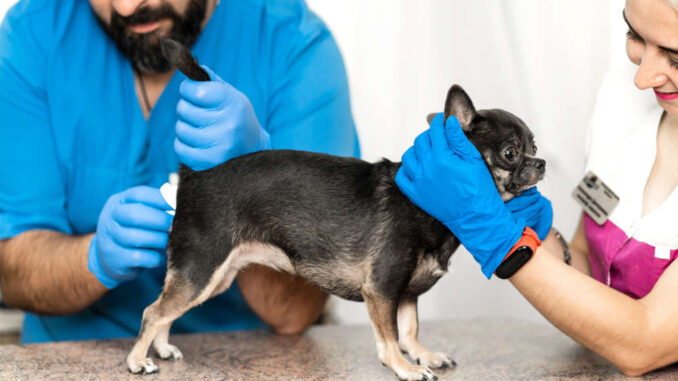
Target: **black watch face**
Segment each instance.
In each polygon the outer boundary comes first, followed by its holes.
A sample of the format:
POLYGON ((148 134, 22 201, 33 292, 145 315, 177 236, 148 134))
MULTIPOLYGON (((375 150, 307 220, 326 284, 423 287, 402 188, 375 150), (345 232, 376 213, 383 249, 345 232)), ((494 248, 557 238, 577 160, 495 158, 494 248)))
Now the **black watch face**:
POLYGON ((495 273, 499 278, 504 279, 508 279, 524 265, 532 257, 533 253, 532 249, 528 246, 522 246, 517 249, 512 255, 503 262, 501 264, 497 269, 495 273))

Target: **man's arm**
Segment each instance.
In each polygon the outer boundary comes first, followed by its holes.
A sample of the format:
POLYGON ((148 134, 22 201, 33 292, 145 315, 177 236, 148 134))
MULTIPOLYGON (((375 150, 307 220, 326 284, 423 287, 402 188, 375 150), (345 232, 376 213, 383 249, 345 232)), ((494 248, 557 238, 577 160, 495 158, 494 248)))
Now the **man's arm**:
POLYGON ((0 242, 0 286, 3 298, 7 304, 17 308, 41 314, 58 315, 76 313, 89 306, 104 295, 108 291, 87 268, 87 255, 92 235, 72 236, 50 230, 29 230, 9 239, 0 242))
POLYGON ((316 321, 324 308, 328 295, 317 287, 309 284, 301 277, 278 271, 259 265, 252 265, 239 273, 237 280, 238 285, 245 300, 255 313, 278 334, 289 335, 300 334, 316 321))
POLYGON ((610 361, 627 375, 639 375, 678 361, 678 325, 674 319, 678 314, 678 284, 678 264, 674 263, 666 270, 650 293, 640 300, 635 300, 587 276, 565 264, 545 247, 540 247, 532 259, 509 279, 531 304, 559 329, 588 348, 610 361))

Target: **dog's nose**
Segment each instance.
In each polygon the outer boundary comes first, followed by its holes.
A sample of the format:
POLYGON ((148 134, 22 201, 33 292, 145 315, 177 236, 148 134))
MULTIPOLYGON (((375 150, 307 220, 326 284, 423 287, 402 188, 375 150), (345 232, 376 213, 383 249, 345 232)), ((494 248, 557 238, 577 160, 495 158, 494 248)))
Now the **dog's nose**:
POLYGON ((544 170, 545 168, 545 160, 541 159, 532 159, 531 166, 538 170, 544 170))

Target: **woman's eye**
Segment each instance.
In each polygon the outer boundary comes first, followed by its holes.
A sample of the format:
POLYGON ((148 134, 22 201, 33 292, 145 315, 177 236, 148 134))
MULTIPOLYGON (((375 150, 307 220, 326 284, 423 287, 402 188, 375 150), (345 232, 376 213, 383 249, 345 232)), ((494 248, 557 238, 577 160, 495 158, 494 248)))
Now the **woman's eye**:
POLYGON ((644 41, 640 36, 631 30, 628 30, 626 34, 627 38, 632 41, 636 42, 640 42, 643 43, 644 41))
POLYGON ((517 151, 516 148, 512 147, 511 147, 504 151, 504 157, 509 161, 514 161, 517 155, 517 151))

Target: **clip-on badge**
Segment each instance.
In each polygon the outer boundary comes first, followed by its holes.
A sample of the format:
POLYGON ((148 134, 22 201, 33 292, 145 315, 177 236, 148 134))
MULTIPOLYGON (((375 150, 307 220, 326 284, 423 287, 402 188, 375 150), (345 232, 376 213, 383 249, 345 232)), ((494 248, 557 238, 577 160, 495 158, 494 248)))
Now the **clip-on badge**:
POLYGON ((608 218, 610 214, 619 202, 619 197, 592 172, 588 172, 584 177, 580 184, 573 190, 572 195, 575 200, 584 210, 598 225, 602 225, 608 218))

